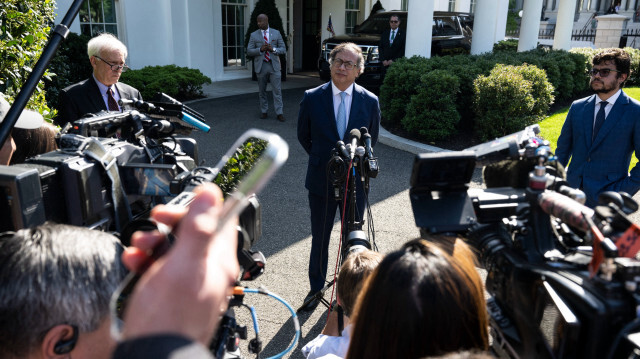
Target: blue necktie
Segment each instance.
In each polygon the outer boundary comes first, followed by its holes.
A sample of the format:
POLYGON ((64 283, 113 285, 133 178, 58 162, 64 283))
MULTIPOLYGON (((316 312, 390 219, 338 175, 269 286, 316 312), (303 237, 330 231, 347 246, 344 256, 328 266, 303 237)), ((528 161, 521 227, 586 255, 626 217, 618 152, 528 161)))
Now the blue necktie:
POLYGON ((346 130, 347 125, 346 114, 345 105, 345 101, 346 93, 344 92, 340 92, 341 100, 341 102, 338 109, 337 122, 337 126, 340 137, 341 138, 343 137, 346 130))
POLYGON ((597 114, 593 131, 592 142, 594 141, 597 135, 605 120, 605 109, 608 103, 607 101, 604 101, 600 102, 600 108, 597 114))

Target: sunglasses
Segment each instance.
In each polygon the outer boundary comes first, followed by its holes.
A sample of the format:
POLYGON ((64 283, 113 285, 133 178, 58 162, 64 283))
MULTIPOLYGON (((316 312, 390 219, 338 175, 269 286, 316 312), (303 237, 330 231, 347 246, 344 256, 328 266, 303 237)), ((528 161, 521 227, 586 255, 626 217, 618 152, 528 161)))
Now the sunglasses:
POLYGON ((400 21, 396 20, 390 20, 390 23, 397 23, 400 21))
POLYGON ((589 72, 590 76, 595 76, 599 73, 601 77, 607 77, 612 71, 620 73, 621 71, 606 68, 598 69, 592 68, 589 72))

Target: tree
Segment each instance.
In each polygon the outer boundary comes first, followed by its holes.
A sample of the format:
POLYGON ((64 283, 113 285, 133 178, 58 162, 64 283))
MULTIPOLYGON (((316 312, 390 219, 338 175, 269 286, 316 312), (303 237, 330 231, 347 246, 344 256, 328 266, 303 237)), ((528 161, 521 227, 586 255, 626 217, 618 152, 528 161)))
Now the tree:
MULTIPOLYGON (((42 52, 43 48, 47 42, 49 33, 54 20, 55 0, 0 0, 0 60, 0 91, 10 98, 15 97, 26 81, 42 52)), ((29 101, 27 107, 39 112, 48 119, 53 115, 46 103, 44 87, 44 82, 41 80, 29 101)), ((52 75, 45 72, 45 76, 52 75)))
POLYGON ((245 46, 248 45, 251 33, 258 30, 257 19, 258 15, 263 14, 267 15, 269 22, 269 27, 278 30, 281 34, 286 47, 288 51, 287 35, 283 27, 283 23, 278 10, 275 4, 275 0, 259 0, 255 5, 254 9, 251 14, 249 26, 245 35, 245 46))

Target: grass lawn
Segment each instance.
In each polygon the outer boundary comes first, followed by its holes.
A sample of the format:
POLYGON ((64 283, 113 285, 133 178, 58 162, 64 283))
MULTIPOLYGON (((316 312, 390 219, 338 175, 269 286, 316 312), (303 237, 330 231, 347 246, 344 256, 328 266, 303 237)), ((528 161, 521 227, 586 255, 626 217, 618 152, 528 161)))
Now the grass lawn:
MULTIPOLYGON (((557 144, 557 140, 560 134, 564 122, 569 109, 569 106, 551 115, 541 122, 540 123, 541 132, 540 135, 545 139, 550 141, 552 151, 555 151, 557 144)), ((629 96, 640 101, 640 87, 633 87, 631 88, 624 88, 624 92, 629 96)), ((630 169, 633 168, 638 161, 634 154, 631 158, 630 169)))

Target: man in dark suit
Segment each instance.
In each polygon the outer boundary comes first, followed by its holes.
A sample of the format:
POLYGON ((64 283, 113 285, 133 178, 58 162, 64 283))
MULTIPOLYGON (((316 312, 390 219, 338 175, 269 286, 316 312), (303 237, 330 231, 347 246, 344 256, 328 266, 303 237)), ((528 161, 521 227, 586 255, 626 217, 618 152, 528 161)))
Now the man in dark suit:
POLYGON ((567 180, 572 187, 582 189, 586 194, 588 206, 593 207, 597 204, 598 195, 605 191, 624 191, 633 196, 640 188, 640 166, 636 165, 629 174, 629 167, 632 153, 636 151, 636 157, 640 152, 640 102, 628 97, 621 89, 630 72, 630 57, 623 49, 606 49, 593 57, 590 86, 597 94, 576 101, 572 104, 557 142, 556 154, 560 163, 565 166, 569 163, 567 174, 567 180))
MULTIPOLYGON (((327 177, 327 165, 330 159, 332 150, 340 140, 347 142, 351 130, 366 127, 370 133, 372 146, 377 142, 381 116, 378 99, 375 95, 355 83, 355 79, 361 74, 364 68, 364 60, 360 47, 352 43, 343 43, 334 48, 330 54, 331 81, 314 89, 307 90, 300 105, 297 130, 299 142, 309 155, 305 186, 308 190, 311 219, 312 243, 309 266, 310 291, 305 302, 322 289, 325 283, 328 260, 328 249, 330 236, 338 204, 333 197, 333 186, 327 177)), ((364 210, 364 190, 359 183, 357 194, 357 220, 362 221, 364 210)), ((319 300, 312 300, 303 310, 313 310, 317 305, 319 300)))
POLYGON ((405 49, 406 36, 405 32, 399 29, 400 21, 399 17, 393 14, 390 18, 390 29, 382 33, 378 47, 380 59, 383 65, 383 72, 386 73, 387 68, 396 60, 399 58, 404 57, 405 49))
POLYGON ((282 37, 279 31, 269 27, 268 18, 266 14, 259 14, 257 20, 259 29, 253 32, 250 37, 247 52, 250 57, 252 55, 259 86, 259 99, 261 111, 260 119, 267 119, 268 103, 266 88, 269 81, 272 88, 274 102, 275 112, 279 121, 284 122, 281 86, 281 65, 279 56, 286 54, 286 48, 282 37))
POLYGON ((142 97, 137 89, 118 81, 122 72, 128 69, 125 63, 127 52, 126 46, 111 34, 103 33, 91 39, 88 43, 88 54, 93 70, 92 77, 61 90, 59 97, 58 115, 55 120, 58 125, 63 126, 68 122, 72 122, 82 117, 86 114, 104 111, 122 111, 118 103, 119 99, 142 100, 142 97))

